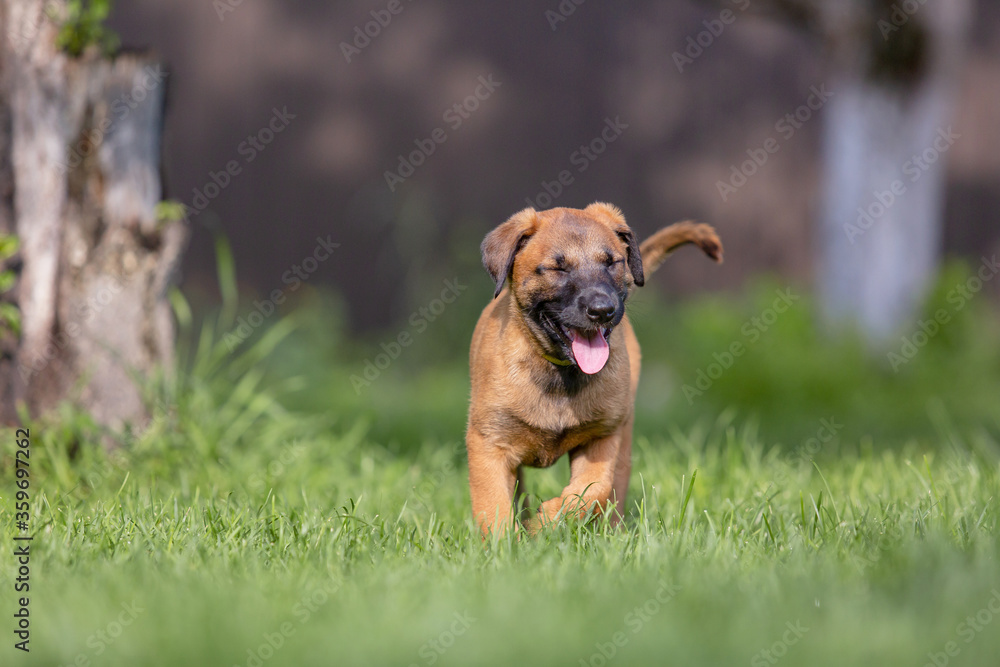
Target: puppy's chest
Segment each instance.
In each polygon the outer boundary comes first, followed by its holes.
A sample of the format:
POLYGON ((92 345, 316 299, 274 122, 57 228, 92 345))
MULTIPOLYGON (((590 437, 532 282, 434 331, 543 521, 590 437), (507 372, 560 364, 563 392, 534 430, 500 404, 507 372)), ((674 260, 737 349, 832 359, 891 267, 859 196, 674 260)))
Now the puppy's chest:
POLYGON ((620 424, 621 417, 608 411, 605 406, 581 406, 579 401, 541 400, 536 404, 509 415, 517 437, 513 438, 511 444, 522 464, 534 467, 547 467, 552 465, 563 455, 577 447, 612 434, 620 424))

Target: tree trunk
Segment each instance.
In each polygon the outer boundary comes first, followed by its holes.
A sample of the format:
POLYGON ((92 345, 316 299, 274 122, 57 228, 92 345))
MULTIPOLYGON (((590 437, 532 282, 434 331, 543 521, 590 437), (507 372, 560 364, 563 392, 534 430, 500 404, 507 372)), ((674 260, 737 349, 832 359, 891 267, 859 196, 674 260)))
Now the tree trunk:
POLYGON ((854 11, 845 12, 843 3, 833 3, 826 24, 827 36, 834 49, 837 75, 830 88, 834 95, 824 112, 826 125, 823 133, 824 199, 820 214, 818 290, 824 319, 832 330, 855 324, 873 347, 879 347, 913 322, 937 268, 942 233, 946 153, 956 139, 949 123, 953 90, 973 3, 969 0, 919 3, 854 3, 854 11))
POLYGON ((156 206, 161 199, 160 146, 166 78, 158 63, 145 56, 125 55, 109 60, 90 52, 75 60, 56 49, 57 28, 42 9, 54 4, 40 0, 0 0, 5 28, 0 66, 10 118, 10 151, 15 229, 21 242, 19 282, 15 298, 21 312, 22 332, 12 361, 0 367, 0 391, 8 420, 14 401, 23 401, 33 415, 40 415, 67 400, 91 413, 99 423, 115 428, 145 417, 140 383, 160 366, 170 366, 174 334, 166 291, 188 235, 181 221, 157 221, 156 206))

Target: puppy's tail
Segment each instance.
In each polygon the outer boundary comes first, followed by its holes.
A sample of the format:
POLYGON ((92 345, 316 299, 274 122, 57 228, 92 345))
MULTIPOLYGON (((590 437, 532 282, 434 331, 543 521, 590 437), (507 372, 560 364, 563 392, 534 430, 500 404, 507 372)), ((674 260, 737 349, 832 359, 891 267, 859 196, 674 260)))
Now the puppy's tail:
POLYGON ((715 231, 710 225, 686 221, 671 225, 660 230, 641 243, 640 248, 644 272, 648 275, 657 269, 671 252, 680 246, 690 243, 697 245, 707 255, 718 263, 723 262, 723 249, 722 244, 715 231))

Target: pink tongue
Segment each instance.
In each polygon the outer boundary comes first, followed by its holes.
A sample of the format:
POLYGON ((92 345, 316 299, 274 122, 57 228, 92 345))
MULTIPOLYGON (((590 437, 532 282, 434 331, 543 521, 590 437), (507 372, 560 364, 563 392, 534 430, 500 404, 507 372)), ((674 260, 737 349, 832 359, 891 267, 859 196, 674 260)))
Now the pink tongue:
POLYGON ((585 374, 594 374, 600 371, 605 365, 609 357, 610 348, 604 336, 599 331, 587 332, 580 332, 572 330, 572 350, 577 364, 585 374))

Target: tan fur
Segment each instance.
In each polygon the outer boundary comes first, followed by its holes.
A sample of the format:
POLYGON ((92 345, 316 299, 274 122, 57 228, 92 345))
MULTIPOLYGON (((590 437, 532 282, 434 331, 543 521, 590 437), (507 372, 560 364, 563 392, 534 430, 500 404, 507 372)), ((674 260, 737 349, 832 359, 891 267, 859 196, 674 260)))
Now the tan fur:
POLYGON ((680 246, 690 243, 695 243, 710 257, 718 262, 722 262, 722 248, 713 228, 708 225, 686 221, 677 223, 662 229, 644 241, 640 247, 645 270, 650 273, 656 270, 673 250, 680 246))
MULTIPOLYGON (((542 356, 560 353, 524 311, 554 288, 550 272, 535 270, 560 256, 575 267, 597 262, 603 249, 612 249, 618 258, 639 256, 629 253, 629 240, 634 238, 618 208, 597 202, 583 210, 561 208, 538 212, 530 208, 517 213, 487 236, 483 244, 484 264, 498 282, 498 296, 482 312, 474 332, 470 351, 471 395, 467 440, 471 497, 474 515, 484 534, 504 531, 513 524, 515 493, 522 466, 547 467, 568 453, 572 478, 559 497, 546 501, 526 525, 530 532, 568 513, 579 515, 596 508, 617 508, 611 519, 616 523, 623 514, 631 467, 631 439, 634 403, 640 371, 640 347, 626 315, 610 334, 610 356, 604 368, 579 386, 567 389, 564 372, 542 356)), ((675 247, 692 242, 721 262, 722 245, 710 226, 686 222, 664 228, 639 246, 632 241, 633 252, 641 247, 641 267, 626 266, 624 262, 607 269, 625 291, 655 269, 675 247)))

